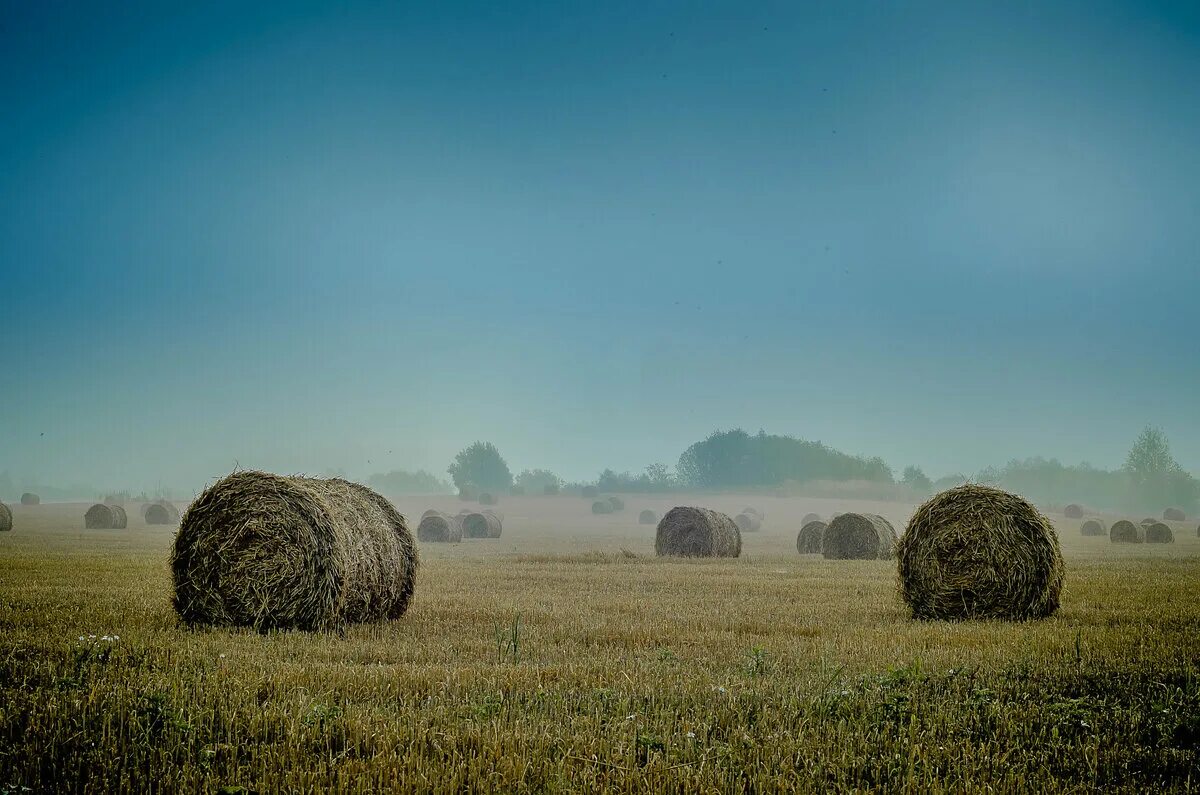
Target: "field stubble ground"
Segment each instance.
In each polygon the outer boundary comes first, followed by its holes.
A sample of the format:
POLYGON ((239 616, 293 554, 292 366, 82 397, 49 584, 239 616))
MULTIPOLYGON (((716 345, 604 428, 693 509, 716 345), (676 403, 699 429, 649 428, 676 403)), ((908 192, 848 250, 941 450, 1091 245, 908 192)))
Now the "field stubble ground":
MULTIPOLYGON (((1049 620, 1025 624, 912 622, 897 597, 893 561, 831 561, 795 554, 794 537, 803 513, 853 509, 881 512, 901 529, 912 506, 755 498, 767 515, 762 532, 746 535, 742 559, 706 561, 663 560, 653 557, 653 529, 635 521, 642 507, 663 513, 675 500, 629 497, 624 513, 592 516, 589 501, 560 497, 508 500, 502 539, 423 547, 414 607, 400 622, 352 627, 344 635, 183 629, 171 609, 167 556, 173 531, 135 521, 124 531, 82 530, 83 505, 16 506, 16 530, 0 537, 0 792, 241 791, 245 792, 510 791, 751 791, 857 789, 900 791, 1188 791, 1200 788, 1200 538, 1179 524, 1174 545, 1131 547, 1080 536, 1077 522, 1056 517, 1069 570, 1061 611, 1049 620)), ((429 506, 458 510, 455 500, 402 500, 410 519, 429 506)), ((710 507, 736 512, 752 497, 695 498, 710 507)))

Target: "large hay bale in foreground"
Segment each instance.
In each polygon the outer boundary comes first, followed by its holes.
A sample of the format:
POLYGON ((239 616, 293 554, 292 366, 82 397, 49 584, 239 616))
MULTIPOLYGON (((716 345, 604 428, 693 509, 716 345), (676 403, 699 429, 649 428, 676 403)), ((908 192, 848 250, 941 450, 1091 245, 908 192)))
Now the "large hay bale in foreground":
POLYGON ((810 512, 805 515, 802 519, 801 523, 802 527, 812 522, 818 522, 822 521, 820 515, 815 513, 810 512))
POLYGON ((125 529, 127 525, 127 516, 122 506, 109 505, 102 503, 98 503, 91 506, 85 513, 85 529, 125 529))
POLYGON ((39 505, 41 501, 39 495, 29 492, 21 494, 20 503, 25 506, 30 506, 39 505))
POLYGON ((915 619, 994 619, 1023 620, 1047 617, 1058 610, 1065 569, 1056 533, 1048 519, 1022 497, 1002 490, 975 484, 968 484, 939 493, 917 509, 896 549, 901 592, 915 619))
POLYGON ((1163 513, 1163 519, 1169 521, 1186 521, 1187 517, 1185 512, 1179 508, 1172 507, 1164 510, 1163 513))
POLYGON ((741 532, 756 532, 761 528, 762 520, 761 516, 756 513, 741 512, 733 519, 741 532))
POLYGON ((893 525, 882 517, 874 514, 842 513, 832 519, 823 531, 821 552, 826 559, 891 559, 897 538, 893 525))
POLYGON ((708 557, 739 557, 741 549, 741 536, 738 526, 728 515, 707 509, 695 507, 674 507, 658 523, 656 534, 656 554, 661 556, 708 557))
POLYGON ((407 610, 413 593, 418 559, 415 542, 402 516, 386 499, 364 486, 343 480, 280 476, 255 470, 231 473, 204 491, 189 508, 175 540, 171 561, 175 589, 174 606, 187 624, 245 625, 258 628, 337 629, 349 623, 398 618, 407 610))
POLYGON ((653 524, 657 524, 658 520, 657 514, 653 510, 645 509, 639 513, 639 524, 646 525, 653 524))
POLYGON ((12 531, 13 523, 11 510, 8 505, 0 501, 0 532, 12 531))
POLYGON ((1128 520, 1119 520, 1111 526, 1109 534, 1111 543, 1143 543, 1145 540, 1145 531, 1144 526, 1136 524, 1128 520))
POLYGON ((502 517, 496 512, 489 510, 468 513, 463 517, 461 533, 464 538, 500 538, 502 531, 502 517))
POLYGON ((818 554, 822 552, 822 541, 827 525, 818 519, 804 523, 797 536, 797 551, 801 554, 818 554))
POLYGON ((1161 522, 1157 522, 1150 525, 1145 526, 1145 543, 1174 543, 1174 536, 1172 528, 1166 524, 1161 522))
POLYGON ((419 522, 417 530, 417 539, 422 542, 439 543, 460 543, 462 538, 462 523, 456 518, 437 511, 426 511, 419 522))
POLYGON ((612 504, 609 500, 606 499, 602 500, 598 500, 593 502, 591 507, 592 513, 597 515, 610 514, 614 511, 612 504))
POLYGON ((1085 512, 1083 507, 1078 504, 1068 504, 1063 510, 1064 515, 1068 518, 1077 518, 1075 519, 1083 518, 1085 512))
POLYGON ((1081 534, 1084 536, 1107 536, 1108 530, 1105 526, 1104 522, 1097 518, 1092 518, 1084 521, 1081 526, 1081 534))

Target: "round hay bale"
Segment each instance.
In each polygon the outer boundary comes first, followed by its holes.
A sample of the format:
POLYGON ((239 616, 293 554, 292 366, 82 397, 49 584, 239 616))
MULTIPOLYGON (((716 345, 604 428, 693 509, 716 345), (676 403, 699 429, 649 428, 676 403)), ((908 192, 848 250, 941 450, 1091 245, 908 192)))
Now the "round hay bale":
POLYGON ((2 502, 0 502, 0 532, 4 532, 11 531, 13 526, 13 522, 11 510, 9 506, 2 502))
POLYGON ((343 480, 282 476, 256 471, 240 471, 227 476, 204 491, 188 509, 175 540, 171 560, 177 611, 185 623, 250 626, 260 629, 291 628, 310 630, 339 629, 350 623, 398 618, 405 613, 413 595, 418 558, 415 541, 404 519, 386 499, 362 485, 343 480))
POLYGON ((25 506, 32 506, 39 505, 41 501, 39 495, 29 492, 21 494, 20 503, 25 506))
POLYGON ((653 524, 657 524, 658 520, 657 514, 653 510, 645 509, 639 513, 639 524, 646 525, 653 524))
POLYGON ((894 527, 883 517, 873 514, 843 513, 833 518, 823 531, 821 551, 825 559, 891 559, 897 538, 894 527))
POLYGON ((422 542, 439 543, 460 543, 462 538, 462 523, 454 517, 435 511, 426 511, 422 517, 417 529, 417 539, 422 542))
POLYGON ((1174 538, 1173 530, 1166 524, 1161 522, 1157 522, 1153 524, 1145 526, 1145 543, 1174 543, 1174 538))
POLYGON ((739 557, 741 549, 741 535, 737 525, 728 515, 707 509, 695 507, 674 507, 658 523, 656 534, 656 555, 663 556, 705 557, 739 557))
POLYGON ((915 619, 968 619, 983 618, 1023 620, 1047 617, 1058 609, 1065 571, 1057 536, 1049 520, 1024 499, 1006 491, 976 484, 967 484, 936 495, 916 510, 897 549, 900 590, 915 619))
POLYGON ((589 485, 581 488, 581 496, 585 498, 595 498, 599 496, 599 490, 597 486, 589 485))
POLYGON ((1152 525, 1158 522, 1159 520, 1153 517, 1146 517, 1141 520, 1140 524, 1143 526, 1147 526, 1152 525))
POLYGON ((756 513, 748 513, 744 512, 737 515, 734 520, 741 532, 757 532, 761 527, 762 521, 761 517, 756 513))
POLYGON ((805 522, 797 536, 797 551, 801 554, 818 554, 822 552, 822 539, 827 525, 818 519, 805 522))
POLYGON ((765 519, 765 516, 762 512, 755 508, 750 506, 747 506, 742 509, 741 513, 750 514, 756 516, 761 520, 765 519))
POLYGON ((1143 543, 1145 540, 1145 531, 1144 526, 1135 524, 1128 520, 1120 520, 1112 524, 1109 533, 1111 543, 1143 543))
POLYGON ((1108 536, 1108 530, 1103 521, 1097 518, 1092 518, 1084 521, 1081 526, 1081 534, 1084 536, 1108 536))
POLYGON ((1064 515, 1068 518, 1083 518, 1085 512, 1083 507, 1078 504, 1068 504, 1063 510, 1064 515))
POLYGON ((1164 510, 1163 513, 1163 519, 1169 521, 1186 521, 1187 517, 1186 513, 1180 508, 1171 507, 1164 510))
POLYGON ((471 512, 463 516, 461 533, 462 537, 471 538, 497 538, 501 536, 502 528, 502 517, 495 512, 488 510, 476 512, 471 512))
POLYGON ((84 513, 85 529, 113 529, 114 521, 114 514, 109 505, 98 503, 93 505, 84 513))
POLYGON ((114 529, 127 529, 128 519, 127 513, 123 506, 119 505, 110 505, 114 518, 114 529))
POLYGON ((488 492, 484 492, 479 495, 478 503, 489 506, 498 504, 498 500, 496 496, 488 492))
POLYGON ((420 518, 421 521, 429 517, 441 514, 442 512, 436 509, 431 508, 423 512, 420 518))
POLYGON ((820 515, 810 512, 804 516, 801 522, 802 527, 812 522, 818 522, 822 521, 820 515))
POLYGON ((173 523, 171 515, 168 509, 164 506, 158 503, 148 505, 144 513, 144 520, 147 525, 169 525, 173 523))
POLYGON ((601 515, 602 514, 611 514, 614 510, 612 504, 609 500, 605 499, 603 500, 598 500, 593 502, 591 509, 593 514, 601 515))

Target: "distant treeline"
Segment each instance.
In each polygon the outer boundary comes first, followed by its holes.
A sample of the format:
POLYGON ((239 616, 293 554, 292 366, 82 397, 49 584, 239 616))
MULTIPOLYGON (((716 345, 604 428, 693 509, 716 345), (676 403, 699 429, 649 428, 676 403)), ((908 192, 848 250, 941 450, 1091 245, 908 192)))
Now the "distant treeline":
POLYGON ((377 473, 369 476, 368 483, 375 490, 386 495, 431 494, 452 493, 453 489, 449 483, 424 470, 411 471, 399 470, 394 470, 386 473, 377 473))
POLYGON ((891 483, 894 479, 892 469, 879 457, 867 458, 846 454, 818 442, 808 441, 789 436, 769 435, 762 431, 754 436, 741 429, 726 431, 715 431, 705 439, 690 446, 679 458, 676 475, 680 483, 695 488, 723 488, 780 486, 788 482, 804 482, 816 480, 854 480, 891 483))

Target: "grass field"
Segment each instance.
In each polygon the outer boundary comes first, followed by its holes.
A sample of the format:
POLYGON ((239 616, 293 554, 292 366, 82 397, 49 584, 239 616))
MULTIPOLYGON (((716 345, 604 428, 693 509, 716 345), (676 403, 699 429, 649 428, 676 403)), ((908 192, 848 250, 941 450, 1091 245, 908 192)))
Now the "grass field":
MULTIPOLYGON (((167 792, 594 791, 764 792, 875 789, 891 791, 1192 791, 1200 789, 1200 544, 1194 523, 1177 525, 1174 545, 1121 546, 1079 535, 1078 522, 1055 517, 1069 567, 1062 609, 1052 619, 1032 624, 911 622, 896 595, 893 562, 837 562, 795 554, 794 537, 804 512, 863 509, 881 512, 901 528, 913 506, 722 496, 691 501, 731 512, 751 502, 767 513, 762 532, 746 535, 740 560, 686 561, 654 558, 652 528, 635 523, 641 508, 667 509, 675 499, 627 497, 624 513, 593 517, 589 501, 571 497, 505 499, 502 539, 423 547, 414 605, 403 621, 352 628, 344 635, 181 629, 171 608, 167 556, 174 529, 145 527, 133 509, 128 531, 83 531, 83 505, 14 506, 15 530, 0 536, 0 792, 167 792)), ((410 519, 428 507, 459 508, 452 498, 401 501, 410 519)))

